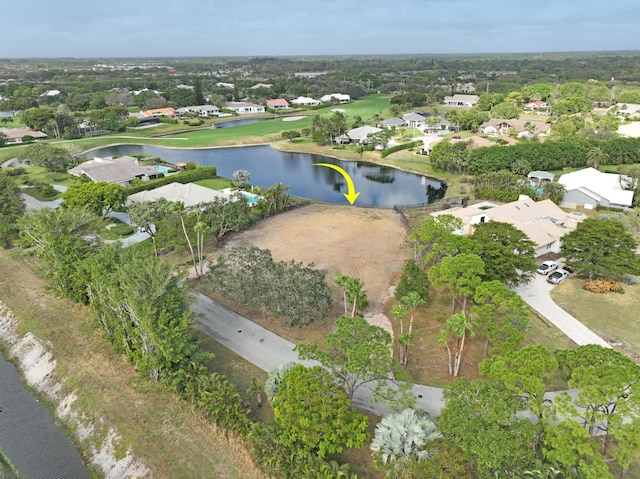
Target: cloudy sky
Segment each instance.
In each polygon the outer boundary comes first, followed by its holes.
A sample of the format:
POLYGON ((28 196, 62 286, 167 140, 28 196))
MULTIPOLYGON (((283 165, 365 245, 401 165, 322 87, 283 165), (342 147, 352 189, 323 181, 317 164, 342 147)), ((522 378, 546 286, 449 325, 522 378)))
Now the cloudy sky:
POLYGON ((640 19, 640 2, 633 0, 516 0, 500 2, 471 0, 96 0, 32 0, 6 2, 1 9, 4 20, 0 35, 0 58, 43 57, 120 57, 330 55, 416 53, 489 53, 624 50, 640 50, 640 37, 637 33, 637 24, 640 19))

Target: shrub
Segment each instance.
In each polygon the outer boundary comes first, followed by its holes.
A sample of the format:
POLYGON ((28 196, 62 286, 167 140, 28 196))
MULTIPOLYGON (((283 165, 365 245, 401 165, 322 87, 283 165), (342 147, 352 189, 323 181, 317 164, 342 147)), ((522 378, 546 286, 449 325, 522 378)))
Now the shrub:
POLYGON ((584 289, 590 292, 595 293, 605 293, 612 292, 623 293, 624 291, 621 283, 617 281, 612 279, 599 278, 591 281, 589 281, 585 284, 584 289))
POLYGON ((150 190, 171 183, 175 182, 184 184, 194 182, 199 180, 212 178, 216 177, 217 171, 215 166, 196 168, 183 171, 183 172, 149 181, 143 181, 127 188, 127 194, 130 195, 142 191, 150 190))
POLYGON ((44 196, 45 197, 50 197, 54 196, 58 193, 57 192, 53 187, 52 185, 48 184, 44 184, 38 188, 40 195, 44 196))
POLYGON ((17 176, 22 175, 26 173, 26 169, 22 167, 13 167, 15 168, 10 168, 4 169, 4 170, 8 176, 17 176))
POLYGON ((394 147, 387 148, 381 151, 381 157, 384 158, 389 155, 395 152, 406 149, 417 147, 424 143, 420 140, 414 141, 398 145, 392 146, 394 147))
POLYGON ((627 285, 632 286, 636 285, 638 284, 638 280, 637 276, 630 274, 626 274, 621 280, 621 282, 627 285))

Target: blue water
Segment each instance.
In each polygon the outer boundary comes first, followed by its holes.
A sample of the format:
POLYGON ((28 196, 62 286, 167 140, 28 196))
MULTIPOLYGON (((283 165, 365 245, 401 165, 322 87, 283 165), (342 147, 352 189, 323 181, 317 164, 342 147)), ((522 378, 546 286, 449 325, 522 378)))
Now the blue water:
POLYGON ((256 119, 251 119, 233 120, 216 123, 215 122, 212 126, 213 129, 226 128, 251 124, 265 121, 274 119, 272 118, 260 118, 256 119))
POLYGON ((159 165, 154 165, 154 169, 157 171, 166 175, 171 169, 168 167, 163 166, 159 165))
POLYGON ((348 173, 353 181, 356 190, 360 195, 354 205, 386 207, 431 202, 442 197, 445 191, 439 180, 387 167, 359 161, 342 161, 319 155, 285 152, 266 146, 256 146, 202 149, 165 148, 142 145, 118 145, 92 150, 84 154, 88 157, 100 157, 145 154, 158 157, 167 162, 176 163, 192 161, 202 165, 215 165, 220 176, 231 178, 234 171, 243 169, 249 171, 251 184, 266 188, 278 182, 291 187, 289 193, 295 196, 326 202, 349 204, 343 194, 347 192, 347 184, 344 177, 332 168, 312 166, 316 163, 330 163, 341 167, 348 173))
POLYGON ((244 198, 246 199, 247 203, 257 203, 258 201, 259 200, 254 197, 243 193, 241 193, 244 198))

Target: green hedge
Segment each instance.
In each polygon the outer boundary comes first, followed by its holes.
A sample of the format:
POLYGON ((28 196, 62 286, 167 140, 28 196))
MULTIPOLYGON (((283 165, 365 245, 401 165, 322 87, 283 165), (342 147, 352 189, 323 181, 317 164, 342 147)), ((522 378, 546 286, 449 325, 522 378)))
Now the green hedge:
POLYGON ((127 195, 129 195, 143 191, 154 189, 175 182, 184 184, 193 182, 204 179, 215 178, 217 175, 217 169, 214 165, 207 167, 203 167, 185 171, 154 180, 146 181, 144 183, 133 186, 127 187, 127 195))
POLYGON ((414 141, 398 145, 385 149, 381 151, 381 157, 384 158, 389 155, 395 152, 423 145, 423 143, 420 139, 416 141, 414 141))

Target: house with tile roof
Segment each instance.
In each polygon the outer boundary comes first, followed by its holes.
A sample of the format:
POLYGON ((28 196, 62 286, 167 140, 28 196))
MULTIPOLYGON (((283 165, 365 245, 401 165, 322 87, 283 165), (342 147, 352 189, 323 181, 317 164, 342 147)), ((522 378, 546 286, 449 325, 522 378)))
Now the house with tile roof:
POLYGON ((318 100, 308 97, 301 96, 291 101, 292 104, 302 106, 318 106, 321 102, 318 100))
POLYGON ((335 138, 337 143, 345 144, 349 143, 360 144, 364 144, 368 143, 368 136, 383 131, 382 129, 365 125, 365 126, 360 127, 348 130, 344 134, 340 136, 335 138))
POLYGON ((523 109, 528 112, 543 113, 549 113, 550 108, 549 104, 541 100, 534 100, 536 101, 529 102, 524 105, 523 109))
POLYGON ((173 118, 176 114, 176 109, 169 107, 164 108, 160 108, 147 110, 141 113, 146 117, 152 117, 156 118, 163 117, 173 118))
POLYGON ((45 133, 25 127, 18 127, 14 128, 0 128, 0 132, 6 136, 6 144, 17 144, 22 143, 22 139, 26 136, 30 136, 37 140, 45 139, 48 137, 45 133))
POLYGON ((453 208, 431 213, 432 216, 438 216, 442 214, 450 214, 462 220, 463 226, 454 234, 471 235, 475 230, 476 224, 492 221, 496 221, 510 224, 524 233, 534 242, 536 257, 551 252, 556 253, 560 251, 561 239, 564 235, 574 230, 577 226, 586 216, 581 214, 569 213, 564 211, 549 199, 537 202, 525 195, 521 195, 517 201, 501 205, 488 202, 483 202, 470 206, 453 208))
POLYGON ((182 184, 175 182, 151 190, 138 192, 129 196, 128 200, 132 202, 154 201, 163 198, 170 202, 182 202, 185 207, 192 207, 199 204, 215 202, 213 201, 220 199, 227 201, 236 201, 238 197, 193 183, 182 184))
POLYGON ((111 157, 105 158, 97 158, 81 163, 69 170, 70 174, 79 177, 85 176, 95 182, 100 182, 115 183, 124 186, 130 185, 132 181, 136 179, 146 180, 157 179, 159 172, 153 166, 139 165, 138 159, 130 156, 123 156, 116 158, 111 157))
POLYGON ((271 99, 266 101, 266 107, 275 110, 283 110, 290 109, 290 106, 288 102, 284 99, 282 98, 278 98, 280 99, 271 99))
POLYGON ((543 121, 512 119, 503 119, 493 118, 483 124, 478 128, 478 132, 489 136, 506 135, 510 135, 512 132, 520 138, 527 138, 535 136, 546 135, 550 133, 551 129, 551 125, 543 121))
POLYGON ((195 106, 190 106, 178 108, 176 111, 179 116, 183 116, 187 113, 197 114, 197 115, 202 117, 217 116, 220 114, 220 110, 217 106, 213 105, 197 105, 195 106))

